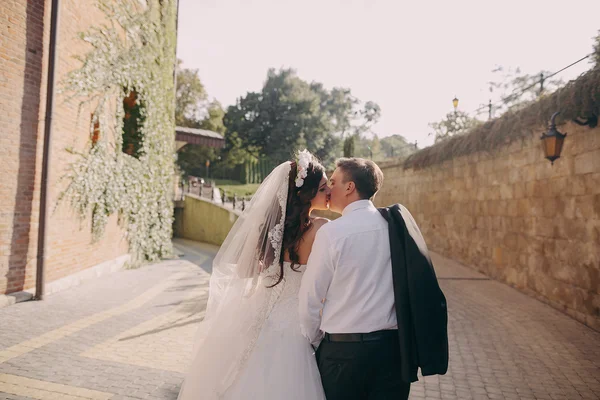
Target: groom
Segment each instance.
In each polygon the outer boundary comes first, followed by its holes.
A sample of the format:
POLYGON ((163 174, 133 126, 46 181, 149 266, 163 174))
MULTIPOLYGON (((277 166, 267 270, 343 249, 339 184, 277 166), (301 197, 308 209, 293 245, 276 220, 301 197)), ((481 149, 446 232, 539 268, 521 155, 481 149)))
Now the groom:
POLYGON ((330 209, 343 215, 339 218, 322 226, 316 236, 299 292, 301 331, 314 346, 318 345, 317 360, 327 400, 347 399, 408 399, 411 382, 417 380, 416 372, 420 366, 423 375, 446 373, 448 359, 445 299, 439 288, 424 241, 416 224, 406 209, 400 205, 378 210, 371 201, 383 183, 383 173, 373 161, 357 158, 339 159, 330 181, 331 194, 330 209))

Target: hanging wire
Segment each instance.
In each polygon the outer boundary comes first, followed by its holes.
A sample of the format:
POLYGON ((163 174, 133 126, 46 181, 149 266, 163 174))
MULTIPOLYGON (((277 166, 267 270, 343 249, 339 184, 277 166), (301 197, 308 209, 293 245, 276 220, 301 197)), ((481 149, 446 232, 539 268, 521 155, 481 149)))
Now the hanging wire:
POLYGON ((593 53, 591 53, 587 55, 567 66, 545 78, 543 79, 548 79, 565 70, 573 66, 586 59, 590 57, 593 53))
MULTIPOLYGON (((508 100, 516 96, 520 96, 532 88, 553 77, 559 73, 577 64, 590 57, 594 53, 591 53, 570 64, 557 71, 546 77, 543 77, 534 83, 523 89, 519 92, 514 92, 503 98, 499 101, 492 104, 492 109, 499 105, 504 104, 506 100, 508 100)), ((474 110, 471 114, 478 115, 482 111, 489 108, 489 104, 483 105, 474 110)))

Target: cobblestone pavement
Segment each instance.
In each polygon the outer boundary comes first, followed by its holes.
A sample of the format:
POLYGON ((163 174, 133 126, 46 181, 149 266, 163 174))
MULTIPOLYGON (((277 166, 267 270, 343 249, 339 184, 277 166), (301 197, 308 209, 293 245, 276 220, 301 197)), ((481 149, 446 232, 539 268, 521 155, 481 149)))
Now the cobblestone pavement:
MULTIPOLYGON (((134 270, 125 270, 48 297, 46 301, 20 303, 0 310, 0 399, 64 399, 68 400, 91 399, 176 399, 189 359, 194 334, 207 300, 207 284, 216 247, 179 240, 175 242, 183 257, 134 270)), ((527 296, 444 258, 433 255, 440 282, 449 302, 450 367, 447 375, 424 378, 412 386, 410 399, 600 399, 600 334, 545 305, 527 296)))

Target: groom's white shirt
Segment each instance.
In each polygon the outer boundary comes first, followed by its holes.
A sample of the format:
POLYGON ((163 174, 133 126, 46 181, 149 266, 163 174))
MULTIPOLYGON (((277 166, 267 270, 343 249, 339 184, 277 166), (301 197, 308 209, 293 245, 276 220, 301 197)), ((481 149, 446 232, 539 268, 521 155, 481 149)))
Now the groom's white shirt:
POLYGON ((398 327, 395 313, 388 223, 369 200, 361 200, 349 204, 343 211, 341 217, 322 226, 316 235, 306 270, 303 276, 299 296, 300 321, 302 334, 315 345, 321 340, 324 333, 365 333, 398 327))

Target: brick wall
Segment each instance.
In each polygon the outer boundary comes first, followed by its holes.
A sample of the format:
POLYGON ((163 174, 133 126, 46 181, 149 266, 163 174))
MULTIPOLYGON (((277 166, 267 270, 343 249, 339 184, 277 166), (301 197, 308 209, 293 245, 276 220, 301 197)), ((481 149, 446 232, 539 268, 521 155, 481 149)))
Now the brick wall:
POLYGON ((376 198, 377 205, 386 205, 399 202, 407 206, 417 221, 431 249, 529 293, 566 312, 580 321, 600 330, 600 127, 593 129, 568 123, 558 129, 568 134, 562 156, 553 166, 543 156, 539 138, 545 128, 539 127, 531 138, 513 143, 492 154, 478 153, 419 170, 406 169, 399 165, 382 166, 385 177, 383 188, 376 198))
MULTIPOLYGON (((50 1, 34 0, 4 0, 0 9, 0 137, 0 293, 10 293, 34 287, 35 282, 39 197, 45 111, 45 98, 50 16, 50 1)), ((89 221, 80 221, 66 204, 56 208, 48 217, 48 250, 46 266, 46 278, 49 282, 127 253, 127 243, 114 217, 110 222, 103 240, 92 245, 89 221)), ((83 150, 88 140, 88 127, 91 109, 84 109, 78 115, 78 100, 66 102, 64 96, 56 95, 50 166, 49 203, 53 210, 66 182, 59 181, 72 159, 65 149, 70 146, 83 150)), ((88 51, 85 45, 76 35, 102 20, 100 13, 87 2, 63 0, 61 4, 57 72, 56 81, 57 85, 68 71, 77 68, 79 64, 72 56, 88 51)))

